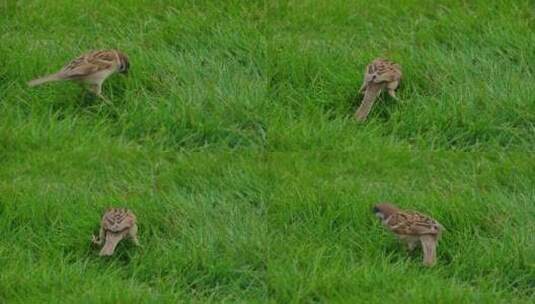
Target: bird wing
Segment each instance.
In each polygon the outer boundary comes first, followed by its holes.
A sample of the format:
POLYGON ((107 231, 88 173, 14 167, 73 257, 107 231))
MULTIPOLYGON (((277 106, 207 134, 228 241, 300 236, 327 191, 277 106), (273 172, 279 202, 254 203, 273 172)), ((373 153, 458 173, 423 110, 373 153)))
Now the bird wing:
POLYGON ((392 62, 388 60, 383 59, 379 59, 381 58, 375 60, 368 66, 367 71, 367 75, 368 73, 367 79, 373 80, 376 83, 398 81, 401 79, 401 68, 399 65, 392 62), (373 75, 377 75, 374 79, 373 75))
POLYGON ((81 77, 89 75, 104 70, 112 68, 114 61, 116 58, 112 52, 106 51, 95 51, 81 56, 73 60, 62 69, 60 73, 61 73, 66 77, 81 77))
POLYGON ((135 216, 127 209, 109 209, 105 214, 102 220, 102 224, 103 228, 107 231, 115 232, 119 232, 123 231, 132 227, 135 222, 135 216))
POLYGON ((400 212, 391 216, 391 219, 387 222, 391 230, 396 233, 406 235, 435 235, 440 234, 441 230, 441 225, 433 219, 425 215, 421 214, 417 212, 400 212))

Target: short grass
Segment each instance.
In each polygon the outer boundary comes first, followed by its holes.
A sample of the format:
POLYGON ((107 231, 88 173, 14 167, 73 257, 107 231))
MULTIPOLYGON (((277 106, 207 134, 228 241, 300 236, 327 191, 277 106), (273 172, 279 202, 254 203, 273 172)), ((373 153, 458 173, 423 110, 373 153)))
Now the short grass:
POLYGON ((237 1, 122 0, 118 1, 0 1, 0 303, 64 302, 111 303, 360 303, 529 303, 535 300, 535 88, 535 6, 532 1, 237 1), (104 104, 74 84, 55 84, 29 89, 24 82, 57 69, 74 56, 94 48, 120 48, 131 57, 132 69, 128 77, 114 76, 103 87, 113 105, 104 104), (434 215, 447 229, 439 248, 439 264, 433 269, 421 267, 421 253, 408 254, 374 219, 369 208, 376 201, 390 201, 434 215), (356 95, 366 63, 381 55, 401 63, 406 78, 399 91, 400 103, 382 96, 365 125, 351 120, 360 96, 356 95), (106 206, 126 206, 133 209, 139 217, 141 249, 123 241, 114 257, 102 260, 90 243, 91 234, 97 232, 99 217, 106 206))

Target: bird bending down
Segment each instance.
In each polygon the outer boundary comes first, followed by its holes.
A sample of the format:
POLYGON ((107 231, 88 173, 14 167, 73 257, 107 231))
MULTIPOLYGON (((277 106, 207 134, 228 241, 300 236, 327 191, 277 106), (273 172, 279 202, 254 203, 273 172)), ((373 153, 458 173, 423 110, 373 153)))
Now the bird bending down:
POLYGON ((397 64, 385 59, 377 58, 371 63, 366 68, 364 80, 359 92, 364 93, 364 97, 360 105, 355 114, 355 118, 360 122, 365 121, 375 102, 382 90, 386 88, 389 95, 396 99, 395 91, 398 86, 402 76, 400 65, 397 64))
POLYGON ((86 53, 68 63, 60 71, 46 76, 29 81, 28 84, 31 87, 41 85, 50 82, 64 80, 71 80, 90 85, 89 89, 96 95, 106 101, 108 100, 102 94, 102 84, 108 77, 115 73, 120 73, 127 74, 129 67, 129 61, 127 56, 122 52, 115 50, 99 50, 86 53))
POLYGON ((404 211, 389 203, 381 203, 374 206, 373 211, 377 217, 381 220, 382 224, 395 234, 401 241, 405 242, 410 251, 414 250, 420 242, 422 248, 424 257, 422 262, 427 266, 433 266, 436 262, 436 248, 439 240, 444 229, 442 225, 437 221, 426 215, 413 211, 404 211))
POLYGON ((104 244, 100 252, 99 256, 109 256, 113 254, 117 245, 123 238, 128 236, 133 241, 135 245, 139 246, 139 242, 137 236, 137 232, 138 228, 136 222, 136 216, 129 210, 125 208, 109 208, 102 217, 100 230, 98 239, 94 234, 91 241, 95 244, 100 245, 104 244))

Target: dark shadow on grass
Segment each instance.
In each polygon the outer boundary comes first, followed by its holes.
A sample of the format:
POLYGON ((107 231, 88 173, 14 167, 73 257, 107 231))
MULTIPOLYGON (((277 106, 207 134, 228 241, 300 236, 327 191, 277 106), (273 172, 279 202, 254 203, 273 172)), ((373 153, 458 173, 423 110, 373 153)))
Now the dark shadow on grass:
POLYGON ((423 261, 423 257, 421 253, 422 248, 418 247, 411 251, 407 250, 403 245, 399 243, 393 242, 385 245, 383 250, 385 255, 389 257, 392 262, 400 262, 408 260, 414 263, 420 263, 423 261))
MULTIPOLYGON (((375 102, 368 116, 368 120, 373 118, 382 121, 389 121, 392 111, 396 111, 400 102, 398 94, 398 100, 391 97, 383 90, 375 102)), ((346 98, 344 113, 349 113, 349 117, 353 118, 365 95, 360 93, 355 90, 346 98)), ((337 118, 329 116, 329 121, 337 118)), ((331 113, 335 113, 334 111, 331 113)))
MULTIPOLYGON (((367 120, 372 119, 376 119, 382 121, 388 121, 390 118, 392 112, 396 110, 400 101, 393 98, 384 92, 382 92, 378 97, 369 114, 367 120)), ((350 113, 349 117, 353 118, 355 114, 362 101, 364 94, 360 94, 359 92, 355 92, 347 97, 345 105, 346 103, 348 107, 345 111, 346 113, 350 113)))
POLYGON ((92 107, 98 102, 99 98, 94 94, 84 89, 79 95, 80 96, 79 100, 80 100, 79 106, 82 108, 85 108, 92 107))
POLYGON ((130 240, 122 240, 117 246, 115 250, 113 255, 109 256, 99 256, 99 253, 102 247, 100 246, 93 246, 91 249, 90 254, 93 258, 101 260, 103 262, 114 262, 123 265, 128 265, 135 256, 141 253, 142 249, 141 247, 138 247, 132 244, 127 244, 130 240))
MULTIPOLYGON (((111 84, 107 89, 107 94, 109 95, 106 95, 109 99, 123 101, 125 97, 125 94, 127 90, 127 88, 123 82, 122 81, 120 82, 111 84)), ((105 89, 106 88, 103 88, 103 93, 105 89)))
POLYGON ((369 116, 379 120, 385 122, 389 120, 393 111, 397 108, 397 104, 399 101, 389 96, 382 94, 378 99, 371 112, 369 116))
POLYGON ((350 113, 349 116, 353 118, 356 111, 362 100, 363 96, 362 94, 355 90, 346 98, 346 102, 344 103, 348 106, 347 107, 344 112, 349 113, 350 113))

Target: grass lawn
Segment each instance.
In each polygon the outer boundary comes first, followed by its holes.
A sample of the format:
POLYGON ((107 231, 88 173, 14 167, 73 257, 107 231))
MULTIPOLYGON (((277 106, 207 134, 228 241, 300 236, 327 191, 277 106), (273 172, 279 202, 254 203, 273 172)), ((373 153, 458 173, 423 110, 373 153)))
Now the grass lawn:
POLYGON ((529 0, 464 1, 347 1, 336 0, 240 1, 120 0, 114 1, 0 0, 0 303, 534 303, 535 294, 535 4, 529 0), (408 254, 371 214, 371 206, 377 201, 392 201, 404 208, 420 210, 439 220, 447 229, 438 248, 438 263, 433 269, 421 266, 421 252, 408 254), (26 81, 55 71, 81 52, 101 48, 118 48, 130 56, 131 70, 128 76, 116 75, 105 82, 103 92, 113 103, 107 105, 73 83, 57 83, 28 89, 26 81), (361 98, 357 93, 366 64, 380 55, 400 63, 405 77, 398 92, 399 102, 382 95, 365 124, 357 124, 352 116, 361 98), (100 258, 90 236, 97 231, 102 212, 109 206, 131 207, 139 218, 141 249, 124 240, 112 258, 100 258))

